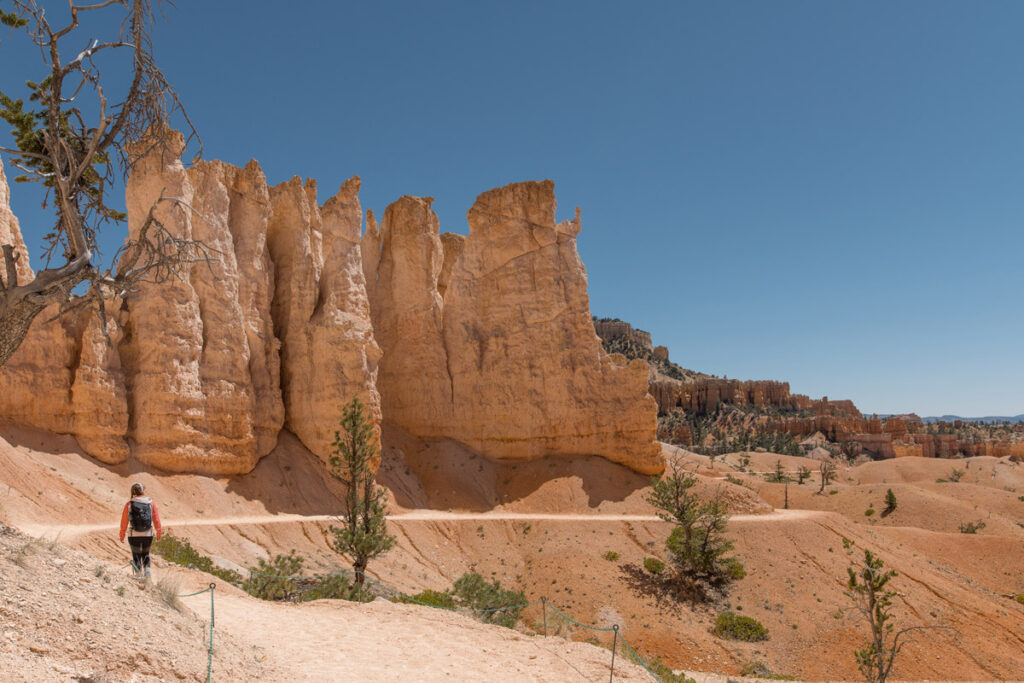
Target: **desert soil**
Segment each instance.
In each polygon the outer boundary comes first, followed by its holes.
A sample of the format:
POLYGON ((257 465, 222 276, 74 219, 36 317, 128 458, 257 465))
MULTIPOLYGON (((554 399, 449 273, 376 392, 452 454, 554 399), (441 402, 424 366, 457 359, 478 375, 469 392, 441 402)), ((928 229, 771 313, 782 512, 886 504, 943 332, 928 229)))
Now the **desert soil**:
MULTIPOLYGON (((423 444, 392 438, 379 477, 391 492, 391 528, 400 541, 394 552, 370 566, 374 577, 397 590, 444 589, 468 569, 524 590, 531 601, 544 597, 580 622, 606 627, 617 623, 632 646, 679 669, 705 672, 697 680, 723 681, 751 661, 805 680, 856 680, 852 652, 864 640, 864 630, 842 590, 852 552, 871 547, 898 572, 897 624, 950 624, 955 632, 932 632, 905 648, 895 674, 913 680, 1024 680, 1024 607, 1011 598, 1024 591, 1023 467, 1005 459, 977 458, 967 461, 905 459, 844 468, 826 492, 818 495, 817 470, 806 484, 771 484, 749 470, 770 471, 778 459, 791 471, 808 460, 753 453, 744 473, 739 454, 716 461, 669 448, 665 455, 698 472, 704 494, 721 488, 735 511, 728 531, 749 574, 713 606, 690 606, 665 599, 638 571, 645 556, 662 557, 668 527, 644 501, 650 480, 595 458, 508 465, 492 463, 447 443, 423 444), (754 617, 770 628, 771 640, 752 644, 723 641, 708 632, 716 612, 724 608, 754 617), (893 488, 900 505, 892 515, 880 516, 886 489, 893 488), (961 534, 960 523, 985 520, 981 534, 961 534), (959 483, 937 482, 955 467, 967 470, 959 483)), ((0 432, 0 518, 29 533, 16 542, 56 538, 58 553, 80 556, 84 577, 69 588, 54 584, 52 603, 5 591, 0 598, 5 620, 18 609, 24 614, 4 638, 0 670, 15 665, 21 679, 68 680, 68 662, 82 662, 74 676, 105 671, 109 680, 125 680, 133 666, 205 674, 204 626, 208 617, 207 594, 184 599, 184 616, 163 604, 154 588, 138 588, 116 570, 128 560, 126 547, 117 543, 115 526, 131 481, 141 480, 157 501, 166 526, 223 566, 243 570, 259 558, 296 549, 314 573, 345 567, 327 543, 338 491, 321 466, 286 435, 278 449, 246 477, 227 478, 168 475, 102 465, 78 452, 72 439, 8 427, 0 432), (142 601, 168 621, 190 619, 158 636, 193 659, 134 663, 117 626, 142 601), (79 626, 51 619, 65 608, 63 593, 111 618, 93 623, 96 648, 70 644, 79 626), (92 575, 101 563, 112 583, 92 575), (125 582, 126 598, 114 590, 125 582)), ((361 605, 330 601, 296 605, 259 602, 219 582, 215 665, 239 680, 395 680, 394 676, 433 680, 598 680, 608 675, 610 639, 549 617, 550 638, 525 633, 540 630, 540 607, 527 608, 519 632, 482 624, 465 616, 384 601, 361 605)), ((155 575, 181 581, 181 591, 202 589, 211 578, 156 562, 155 575)), ((29 571, 4 556, 4 586, 18 584, 16 573, 29 571)), ((648 675, 617 657, 615 677, 648 675)), ((48 570, 46 550, 34 571, 48 570)))

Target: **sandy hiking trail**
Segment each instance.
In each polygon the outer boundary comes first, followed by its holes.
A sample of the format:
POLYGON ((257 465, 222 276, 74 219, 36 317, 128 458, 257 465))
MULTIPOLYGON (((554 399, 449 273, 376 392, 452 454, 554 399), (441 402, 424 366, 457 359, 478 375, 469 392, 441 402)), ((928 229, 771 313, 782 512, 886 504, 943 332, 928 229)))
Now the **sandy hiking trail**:
MULTIPOLYGON (((610 673, 611 651, 562 638, 527 635, 511 629, 485 624, 461 614, 379 600, 364 604, 333 600, 293 604, 260 601, 228 587, 216 591, 216 629, 253 648, 266 668, 267 680, 314 681, 343 680, 376 681, 585 681, 606 680, 610 673)), ((615 660, 615 681, 651 681, 649 674, 621 654, 615 660)), ((198 615, 210 612, 207 594, 182 599, 198 615)), ((218 678, 215 655, 213 677, 218 678)))
MULTIPOLYGON (((497 512, 451 512, 432 510, 417 510, 386 516, 389 522, 455 522, 512 521, 597 522, 633 522, 644 523, 665 521, 654 515, 622 514, 576 514, 497 512)), ((337 515, 313 515, 277 514, 273 515, 243 515, 220 517, 162 520, 164 532, 183 527, 256 525, 337 522, 337 515)), ((29 523, 20 525, 21 529, 30 535, 51 537, 56 535, 63 540, 72 540, 87 534, 116 529, 116 524, 47 524, 29 523)), ((729 521, 736 523, 760 523, 801 520, 824 516, 829 513, 812 510, 777 509, 765 514, 746 514, 729 516, 729 521)))

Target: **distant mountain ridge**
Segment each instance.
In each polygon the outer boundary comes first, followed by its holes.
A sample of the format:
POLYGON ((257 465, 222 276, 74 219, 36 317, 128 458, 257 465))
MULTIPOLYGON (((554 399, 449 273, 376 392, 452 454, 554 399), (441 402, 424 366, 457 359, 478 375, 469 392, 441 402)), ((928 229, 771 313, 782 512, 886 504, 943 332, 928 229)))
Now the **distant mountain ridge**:
POLYGON ((973 417, 963 417, 956 415, 944 415, 940 417, 931 416, 921 418, 924 423, 935 423, 939 421, 948 422, 952 422, 958 420, 964 422, 986 423, 1001 422, 1024 422, 1024 414, 1019 414, 1015 416, 995 416, 973 417))

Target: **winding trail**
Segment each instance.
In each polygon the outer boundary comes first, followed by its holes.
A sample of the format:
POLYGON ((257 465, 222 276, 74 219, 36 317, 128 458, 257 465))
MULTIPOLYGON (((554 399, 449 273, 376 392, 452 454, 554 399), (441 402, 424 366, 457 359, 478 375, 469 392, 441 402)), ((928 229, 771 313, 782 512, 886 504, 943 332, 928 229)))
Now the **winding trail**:
MULTIPOLYGON (((393 523, 416 522, 537 521, 576 522, 586 523, 601 522, 662 522, 659 517, 652 515, 622 514, 533 513, 495 511, 483 512, 450 512, 434 510, 416 510, 387 516, 388 521, 393 523)), ((335 522, 339 518, 334 515, 311 515, 277 514, 183 519, 170 521, 163 525, 165 530, 198 526, 228 526, 335 522)), ((58 534, 61 539, 75 539, 87 534, 108 531, 116 532, 117 524, 20 524, 24 532, 36 536, 47 536, 58 534)), ((729 516, 729 521, 735 523, 760 523, 809 519, 829 514, 821 511, 807 510, 783 510, 777 509, 770 513, 738 515, 729 516)))

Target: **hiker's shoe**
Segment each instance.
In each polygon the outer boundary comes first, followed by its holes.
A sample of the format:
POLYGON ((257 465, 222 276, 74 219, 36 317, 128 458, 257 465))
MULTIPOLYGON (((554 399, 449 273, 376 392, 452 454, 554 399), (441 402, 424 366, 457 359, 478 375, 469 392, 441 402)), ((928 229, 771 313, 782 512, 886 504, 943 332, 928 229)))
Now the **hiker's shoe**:
POLYGON ((150 573, 150 569, 148 568, 146 568, 144 572, 144 578, 149 579, 151 574, 150 573))

